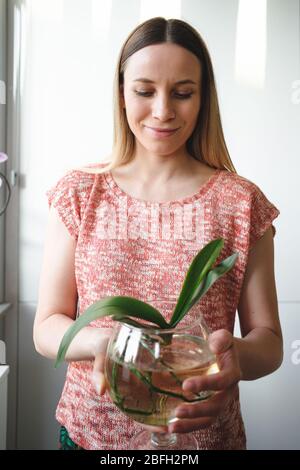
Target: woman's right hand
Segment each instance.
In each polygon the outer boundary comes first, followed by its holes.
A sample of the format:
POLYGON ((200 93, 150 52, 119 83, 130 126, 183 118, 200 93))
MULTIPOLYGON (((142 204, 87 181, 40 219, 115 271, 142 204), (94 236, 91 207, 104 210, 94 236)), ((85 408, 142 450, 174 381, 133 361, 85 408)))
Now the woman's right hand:
MULTIPOLYGON (((113 330, 109 328, 105 329, 99 328, 98 331, 95 331, 95 335, 93 340, 94 344, 94 362, 92 374, 92 380, 97 394, 102 395, 104 394, 107 388, 107 385, 105 377, 105 364, 106 352, 109 340, 113 330)), ((150 432, 167 432, 169 427, 165 426, 152 426, 141 424, 142 427, 146 429, 150 432)))
POLYGON ((102 395, 105 393, 107 386, 105 376, 105 362, 107 346, 113 331, 113 328, 95 328, 95 332, 93 340, 94 361, 92 375, 92 381, 96 390, 97 394, 102 395))

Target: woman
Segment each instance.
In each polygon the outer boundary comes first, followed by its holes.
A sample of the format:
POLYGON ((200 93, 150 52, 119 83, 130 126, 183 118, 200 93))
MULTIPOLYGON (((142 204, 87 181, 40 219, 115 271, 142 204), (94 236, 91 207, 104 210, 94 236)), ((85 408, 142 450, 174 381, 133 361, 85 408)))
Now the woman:
MULTIPOLYGON (((212 332, 209 345, 218 358, 220 373, 186 380, 182 387, 195 391, 210 389, 218 391, 210 400, 190 406, 181 405, 176 411, 179 420, 169 426, 169 431, 179 433, 194 432, 202 449, 246 449, 246 441, 239 403, 238 380, 254 380, 275 371, 282 363, 282 339, 278 311, 274 273, 273 221, 280 213, 255 184, 237 174, 230 159, 223 136, 213 71, 208 51, 199 34, 188 23, 175 19, 168 20, 159 17, 151 19, 138 26, 128 37, 121 50, 115 78, 115 112, 114 145, 109 164, 92 165, 85 169, 69 171, 48 193, 50 208, 49 221, 34 332, 35 347, 40 354, 55 359, 62 336, 78 315, 99 298, 116 295, 128 295, 145 301, 150 298, 176 298, 179 294, 186 271, 196 253, 210 240, 220 237, 224 238, 223 258, 237 250, 239 257, 234 269, 214 286, 198 303, 212 332), (232 337, 236 310, 239 316, 243 339, 232 337)), ((65 386, 57 410, 57 418, 72 448, 97 449, 124 449, 140 426, 118 411, 105 392, 103 369, 106 348, 112 325, 111 320, 105 318, 93 322, 75 337, 66 355, 69 366, 65 386)))

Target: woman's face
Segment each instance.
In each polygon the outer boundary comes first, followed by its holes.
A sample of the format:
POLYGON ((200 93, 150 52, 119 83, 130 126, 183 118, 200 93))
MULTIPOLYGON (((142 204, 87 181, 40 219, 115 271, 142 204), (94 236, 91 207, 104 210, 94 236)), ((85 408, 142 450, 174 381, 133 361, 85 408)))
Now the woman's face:
POLYGON ((191 135, 195 127, 200 107, 200 85, 201 75, 200 64, 196 56, 181 46, 170 43, 164 43, 145 47, 133 54, 129 59, 124 74, 124 88, 121 100, 125 108, 129 126, 136 138, 137 149, 160 155, 167 155, 185 151, 185 143, 191 135), (177 130, 170 133, 156 131, 152 128, 160 129, 177 130))

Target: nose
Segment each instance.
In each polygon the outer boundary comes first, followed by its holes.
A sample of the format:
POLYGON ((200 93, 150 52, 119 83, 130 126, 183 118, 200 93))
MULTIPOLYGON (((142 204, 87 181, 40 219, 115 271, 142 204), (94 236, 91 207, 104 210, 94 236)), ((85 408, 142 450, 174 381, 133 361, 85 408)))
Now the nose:
POLYGON ((175 118, 176 114, 173 103, 169 96, 163 95, 161 95, 156 97, 156 98, 153 102, 152 116, 157 119, 161 121, 167 121, 167 120, 175 118))

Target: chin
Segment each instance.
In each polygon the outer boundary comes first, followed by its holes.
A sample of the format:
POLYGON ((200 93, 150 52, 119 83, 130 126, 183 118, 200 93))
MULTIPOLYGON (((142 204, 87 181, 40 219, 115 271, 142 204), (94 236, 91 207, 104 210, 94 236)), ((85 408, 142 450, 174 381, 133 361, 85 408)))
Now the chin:
POLYGON ((147 152, 162 155, 166 155, 172 154, 178 151, 182 147, 184 147, 185 142, 171 142, 167 140, 160 140, 154 141, 151 139, 145 139, 145 136, 140 136, 136 132, 136 140, 141 149, 143 149, 147 152))
POLYGON ((178 151, 178 148, 166 148, 166 146, 151 146, 153 147, 147 146, 149 147, 144 146, 145 150, 150 153, 157 154, 165 156, 171 155, 178 151))

